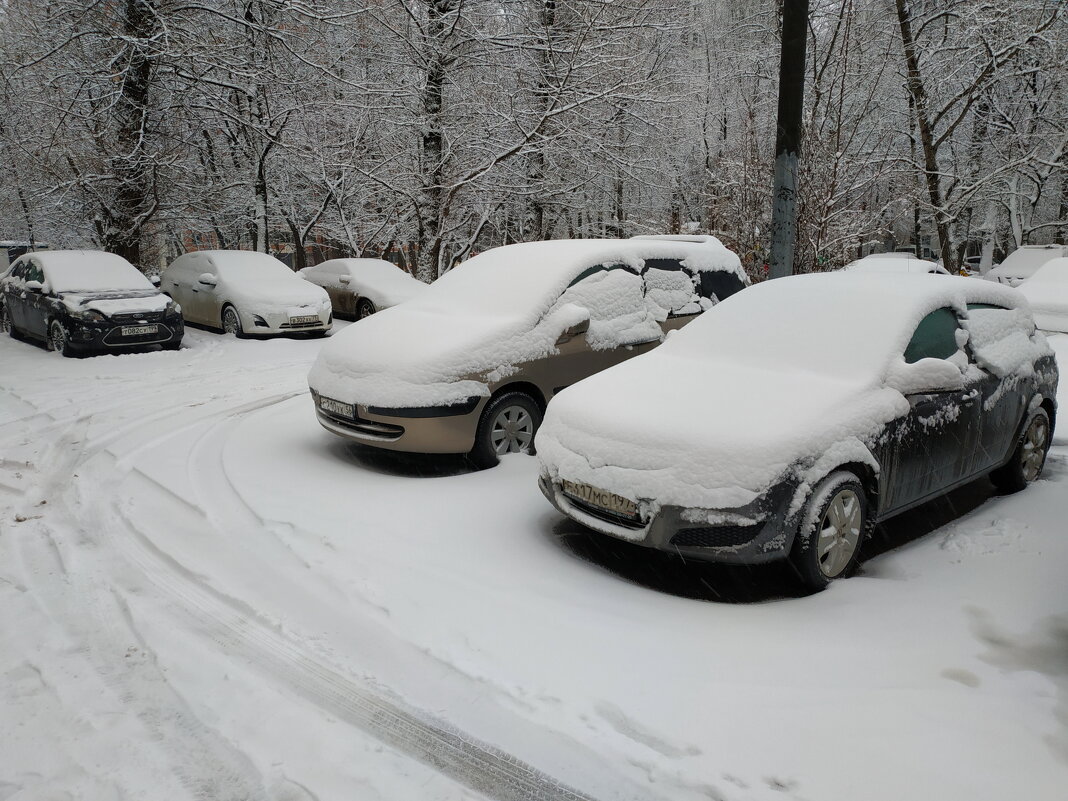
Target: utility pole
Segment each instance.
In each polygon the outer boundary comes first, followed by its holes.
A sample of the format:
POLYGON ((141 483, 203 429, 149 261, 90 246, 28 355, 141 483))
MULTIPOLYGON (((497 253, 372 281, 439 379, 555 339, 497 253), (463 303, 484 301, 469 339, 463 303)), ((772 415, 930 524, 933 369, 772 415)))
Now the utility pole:
POLYGON ((797 231, 796 213, 798 167, 804 98, 804 88, 809 9, 809 0, 783 0, 782 38, 775 161, 769 278, 783 277, 792 274, 797 231))

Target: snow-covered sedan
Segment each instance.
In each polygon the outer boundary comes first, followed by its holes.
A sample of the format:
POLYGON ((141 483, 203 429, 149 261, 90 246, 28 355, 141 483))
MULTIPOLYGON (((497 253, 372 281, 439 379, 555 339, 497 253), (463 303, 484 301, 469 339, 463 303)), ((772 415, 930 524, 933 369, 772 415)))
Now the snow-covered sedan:
POLYGON ((13 263, 8 273, 0 282, 0 329, 17 338, 25 336, 44 341, 49 347, 67 357, 94 352, 118 352, 134 350, 157 344, 166 349, 179 349, 184 331, 180 307, 164 295, 135 267, 118 255, 92 250, 43 250, 23 255, 13 263))
POLYGON ((744 288, 746 279, 737 256, 712 237, 696 239, 566 240, 517 244, 492 249, 456 266, 415 298, 347 328, 324 347, 308 378, 320 424, 332 433, 375 447, 416 453, 469 454, 476 465, 490 466, 508 452, 528 452, 548 401, 562 389, 594 373, 658 346, 668 330, 682 327, 712 305, 744 288))
POLYGON ((334 314, 351 316, 360 319, 418 296, 428 286, 397 266, 385 260, 369 258, 342 258, 330 260, 314 266, 302 269, 299 274, 308 281, 323 288, 331 298, 334 314))
POLYGON ((1068 256, 1051 260, 1042 265, 1034 274, 1019 286, 1019 290, 1028 300, 1032 308, 1037 326, 1044 331, 1068 333, 1068 256))
POLYGON ((951 275, 944 267, 934 262, 917 258, 914 254, 902 252, 872 254, 848 264, 844 269, 860 273, 911 273, 951 275))
POLYGON ((859 275, 849 272, 780 278, 744 291, 669 338, 657 351, 601 373, 560 394, 550 405, 536 441, 543 493, 558 510, 594 530, 630 542, 710 561, 755 564, 789 557, 805 583, 815 590, 855 569, 861 540, 874 524, 987 474, 1003 489, 1018 490, 1041 475, 1056 414, 1057 365, 1045 337, 1037 332, 1026 300, 1017 291, 993 283, 927 275, 859 275))
POLYGON ((174 260, 161 275, 161 289, 181 304, 186 321, 212 327, 237 336, 300 333, 323 335, 332 327, 332 309, 330 299, 325 290, 302 279, 281 261, 265 253, 234 250, 210 250, 186 253, 174 260))
POLYGON ((1054 245, 1025 245, 1018 248, 1008 255, 1002 263, 992 269, 985 275, 985 279, 1017 287, 1033 276, 1039 268, 1052 259, 1068 257, 1068 245, 1054 245))

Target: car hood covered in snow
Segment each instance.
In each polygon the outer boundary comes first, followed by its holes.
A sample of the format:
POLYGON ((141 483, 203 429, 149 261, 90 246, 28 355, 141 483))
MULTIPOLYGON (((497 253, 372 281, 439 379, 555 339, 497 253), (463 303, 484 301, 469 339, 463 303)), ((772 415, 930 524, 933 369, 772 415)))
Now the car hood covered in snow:
POLYGON ((329 301, 329 297, 323 289, 298 278, 294 273, 292 278, 269 280, 237 282, 223 275, 221 290, 227 299, 239 304, 254 304, 256 312, 266 307, 287 307, 318 306, 329 301))
POLYGON ((168 306, 170 299, 155 290, 149 291, 78 292, 62 293, 63 304, 72 311, 95 310, 105 315, 147 313, 163 311, 168 306))
POLYGON ((850 462, 874 463, 868 445, 886 424, 910 409, 904 394, 885 385, 888 373, 905 362, 901 355, 918 322, 929 312, 946 305, 964 311, 969 301, 1015 307, 1024 303, 1017 292, 986 282, 967 282, 950 276, 841 274, 791 277, 761 284, 729 299, 669 338, 659 349, 610 369, 560 392, 549 406, 536 443, 543 470, 552 477, 585 483, 637 500, 707 509, 739 507, 752 501, 790 471, 803 483, 821 470, 850 462))

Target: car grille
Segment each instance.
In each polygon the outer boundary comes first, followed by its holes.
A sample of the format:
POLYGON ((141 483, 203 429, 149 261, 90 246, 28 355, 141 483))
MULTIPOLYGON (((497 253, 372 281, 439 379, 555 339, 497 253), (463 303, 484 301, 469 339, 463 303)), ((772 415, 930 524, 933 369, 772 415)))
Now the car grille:
POLYGON ((645 525, 640 518, 616 514, 605 509, 590 504, 568 493, 564 493, 570 504, 593 517, 609 523, 633 530, 641 528, 645 525))
POLYGON ((673 536, 670 544, 679 547, 733 547, 746 544, 752 541, 764 527, 763 523, 744 525, 731 525, 712 527, 682 529, 673 536))
POLYGON ((138 324, 142 321, 149 323, 156 323, 162 321, 164 314, 163 312, 143 312, 139 313, 131 313, 115 314, 110 316, 109 320, 115 323, 125 325, 138 324))
POLYGON ((401 426, 370 421, 358 418, 354 419, 334 414, 326 411, 319 407, 319 414, 340 426, 378 439, 395 440, 404 434, 405 429, 401 426))
POLYGON ((325 324, 320 320, 308 323, 295 323, 285 322, 278 325, 279 329, 297 329, 320 328, 324 327, 325 324))

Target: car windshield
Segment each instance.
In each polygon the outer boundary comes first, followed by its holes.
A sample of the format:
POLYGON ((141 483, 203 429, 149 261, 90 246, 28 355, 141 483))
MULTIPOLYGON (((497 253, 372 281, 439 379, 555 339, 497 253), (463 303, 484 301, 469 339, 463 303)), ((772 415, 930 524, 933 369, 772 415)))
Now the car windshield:
POLYGON ((51 290, 57 293, 80 292, 156 291, 150 281, 128 261, 117 255, 92 251, 51 251, 36 257, 42 265, 45 278, 51 290))

